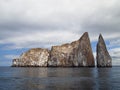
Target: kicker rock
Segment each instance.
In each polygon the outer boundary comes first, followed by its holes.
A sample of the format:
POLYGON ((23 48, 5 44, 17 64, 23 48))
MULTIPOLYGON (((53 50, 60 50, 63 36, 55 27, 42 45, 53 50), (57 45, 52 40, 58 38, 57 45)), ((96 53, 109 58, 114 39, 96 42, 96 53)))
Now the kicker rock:
POLYGON ((82 37, 77 41, 75 41, 69 44, 64 44, 60 46, 53 46, 50 52, 50 58, 48 62, 48 66, 95 66, 94 61, 94 59, 90 43, 89 37, 87 32, 85 33, 84 33, 82 37))
POLYGON ((13 62, 13 66, 47 66, 47 64, 49 56, 49 50, 45 49, 38 48, 34 48, 27 51, 27 52, 22 54, 20 57, 21 58, 14 59, 13 62))
POLYGON ((101 34, 100 33, 99 39, 97 45, 97 54, 96 58, 97 62, 97 67, 111 67, 112 65, 112 60, 108 52, 103 38, 101 34))

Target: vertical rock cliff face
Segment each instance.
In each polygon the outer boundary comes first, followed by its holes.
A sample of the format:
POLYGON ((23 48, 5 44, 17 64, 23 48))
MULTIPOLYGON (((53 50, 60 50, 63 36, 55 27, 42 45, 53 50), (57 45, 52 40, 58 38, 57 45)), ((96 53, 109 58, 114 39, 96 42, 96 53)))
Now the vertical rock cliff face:
POLYGON ((73 64, 74 60, 73 62, 74 58, 74 54, 73 50, 78 46, 76 45, 77 46, 73 45, 73 46, 71 45, 77 43, 75 44, 79 43, 76 41, 71 44, 66 44, 59 46, 53 46, 50 53, 50 58, 48 62, 48 66, 74 66, 73 64))
POLYGON ((50 58, 48 62, 48 66, 95 66, 94 62, 94 58, 93 56, 91 47, 89 37, 87 32, 85 33, 84 33, 82 37, 77 41, 75 41, 69 44, 64 44, 60 46, 53 46, 50 53, 50 58))
POLYGON ((18 59, 14 59, 13 62, 13 66, 47 66, 47 64, 49 56, 49 50, 45 49, 38 48, 35 48, 31 49, 28 51, 22 54, 18 59))
POLYGON ((112 60, 108 52, 103 38, 101 34, 100 33, 99 39, 97 45, 97 54, 96 58, 97 62, 97 67, 111 67, 112 65, 112 60))
POLYGON ((78 59, 79 66, 95 66, 93 52, 92 54, 92 50, 89 37, 87 31, 86 34, 85 32, 81 38, 80 37, 78 48, 79 49, 75 50, 75 55, 77 56, 76 59, 78 59))

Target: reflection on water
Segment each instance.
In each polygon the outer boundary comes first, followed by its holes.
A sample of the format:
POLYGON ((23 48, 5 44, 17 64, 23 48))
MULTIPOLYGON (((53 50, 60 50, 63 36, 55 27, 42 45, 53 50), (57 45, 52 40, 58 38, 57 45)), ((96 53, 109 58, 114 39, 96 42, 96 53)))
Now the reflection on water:
POLYGON ((26 68, 21 68, 13 67, 15 68, 9 67, 0 67, 0 90, 8 90, 9 87, 9 90, 72 90, 76 89, 83 90, 113 90, 120 89, 119 82, 120 84, 120 73, 118 70, 120 67, 106 68, 69 68, 36 68, 32 67, 26 68), (116 75, 117 73, 117 77, 116 75))

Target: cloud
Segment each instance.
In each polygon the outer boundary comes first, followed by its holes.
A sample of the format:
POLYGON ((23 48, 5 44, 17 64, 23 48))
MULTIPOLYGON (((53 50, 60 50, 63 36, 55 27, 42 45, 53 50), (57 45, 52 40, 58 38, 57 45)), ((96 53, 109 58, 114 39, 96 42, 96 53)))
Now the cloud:
POLYGON ((57 32, 53 31, 55 32, 41 32, 43 33, 37 32, 32 32, 32 34, 28 33, 30 34, 22 34, 19 36, 10 37, 3 40, 0 40, 0 44, 1 43, 3 44, 7 42, 8 43, 14 43, 5 47, 5 48, 8 47, 7 49, 11 49, 22 48, 27 48, 36 47, 40 46, 38 47, 43 47, 47 46, 45 47, 50 47, 50 46, 62 43, 65 43, 66 41, 69 42, 72 40, 72 41, 76 39, 76 37, 80 37, 79 36, 71 32, 67 32, 65 31, 64 33, 60 31, 55 31, 57 32))
POLYGON ((120 47, 118 48, 114 48, 110 50, 110 53, 113 58, 120 58, 120 47))
POLYGON ((115 46, 118 47, 120 46, 120 42, 119 38, 117 39, 111 40, 110 42, 110 46, 113 47, 115 46))
POLYGON ((19 55, 5 55, 4 57, 7 59, 14 59, 19 57, 19 55))
POLYGON ((112 58, 112 63, 115 65, 120 65, 120 47, 116 48, 114 48, 110 50, 109 51, 112 58))
POLYGON ((31 47, 40 45, 41 46, 46 46, 55 45, 59 43, 62 43, 74 40, 79 38, 82 34, 82 33, 86 31, 90 33, 90 37, 92 41, 96 41, 99 34, 100 33, 102 33, 105 39, 107 40, 120 38, 120 33, 119 31, 120 27, 119 25, 120 21, 119 10, 120 6, 119 4, 119 0, 110 0, 112 1, 107 0, 103 1, 99 1, 97 0, 93 2, 92 0, 74 0, 76 1, 68 0, 25 0, 27 1, 21 0, 12 0, 10 1, 6 0, 2 0, 0 4, 0 32, 1 30, 0 37, 0 43, 3 44, 12 43, 13 46, 7 47, 13 49, 12 47, 20 48, 25 47, 31 47), (51 45, 48 45, 48 41, 49 43, 51 45))

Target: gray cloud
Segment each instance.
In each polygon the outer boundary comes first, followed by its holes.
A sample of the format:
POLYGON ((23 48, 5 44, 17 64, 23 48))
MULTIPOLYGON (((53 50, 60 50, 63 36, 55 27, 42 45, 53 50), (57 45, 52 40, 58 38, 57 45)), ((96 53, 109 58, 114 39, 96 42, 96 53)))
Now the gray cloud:
MULTIPOLYGON (((43 34, 48 33, 59 31, 60 33, 67 32, 73 33, 78 36, 79 35, 76 39, 80 37, 83 32, 88 31, 92 40, 97 40, 98 34, 101 33, 103 34, 105 39, 109 39, 120 38, 120 31, 119 33, 120 25, 119 27, 120 19, 120 14, 119 10, 120 6, 119 4, 119 0, 114 0, 108 1, 110 0, 100 1, 94 1, 94 3, 90 0, 85 1, 81 1, 77 0, 73 2, 72 0, 65 0, 67 1, 59 0, 49 0, 51 1, 45 0, 46 1, 40 0, 26 0, 28 1, 20 0, 16 1, 16 0, 7 1, 2 0, 0 4, 0 32, 1 30, 0 38, 6 42, 6 43, 10 41, 7 40, 13 41, 8 38, 14 39, 13 38, 19 37, 23 37, 34 33, 39 33, 43 34)), ((55 35, 51 36, 53 37, 52 39, 57 38, 53 36, 55 35)), ((32 38, 35 35, 31 35, 32 38)), ((29 38, 28 41, 29 43, 29 38)))

